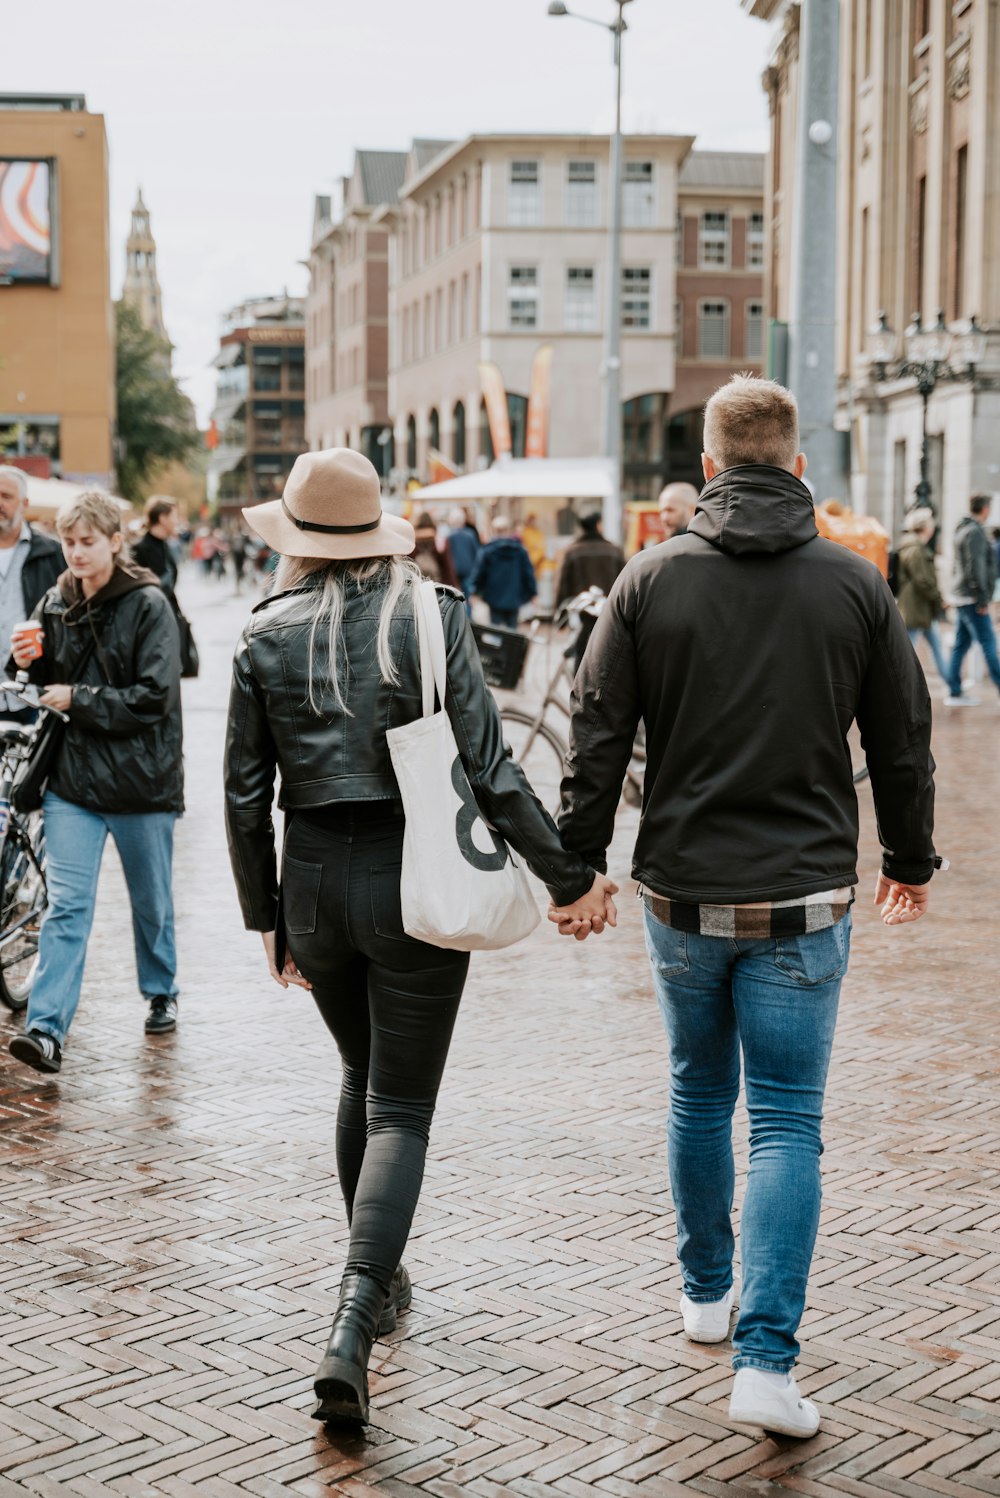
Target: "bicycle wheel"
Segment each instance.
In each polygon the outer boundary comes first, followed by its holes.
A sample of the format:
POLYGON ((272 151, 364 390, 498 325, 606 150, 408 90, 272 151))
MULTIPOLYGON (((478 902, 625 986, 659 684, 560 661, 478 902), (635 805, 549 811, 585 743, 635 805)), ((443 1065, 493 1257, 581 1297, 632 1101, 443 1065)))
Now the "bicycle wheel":
POLYGON ((39 929, 47 898, 44 870, 44 848, 41 815, 35 812, 22 823, 12 821, 0 858, 0 1001, 17 1013, 27 1007, 38 960, 39 929))
POLYGON ((535 718, 528 713, 514 708, 503 708, 501 712, 505 741, 509 744, 514 758, 519 763, 543 806, 554 816, 559 809, 560 787, 564 769, 565 746, 554 731, 544 723, 535 728, 535 718))

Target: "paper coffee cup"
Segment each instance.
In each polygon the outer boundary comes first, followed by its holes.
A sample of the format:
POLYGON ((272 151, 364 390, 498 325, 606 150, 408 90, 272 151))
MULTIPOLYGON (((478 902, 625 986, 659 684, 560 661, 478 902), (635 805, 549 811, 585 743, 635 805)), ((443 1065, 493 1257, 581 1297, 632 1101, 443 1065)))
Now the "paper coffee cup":
POLYGON ((43 653, 43 646, 42 641, 43 629, 39 620, 28 620, 15 625, 12 631, 12 640, 19 645, 29 644, 32 652, 30 657, 32 661, 39 659, 43 653))

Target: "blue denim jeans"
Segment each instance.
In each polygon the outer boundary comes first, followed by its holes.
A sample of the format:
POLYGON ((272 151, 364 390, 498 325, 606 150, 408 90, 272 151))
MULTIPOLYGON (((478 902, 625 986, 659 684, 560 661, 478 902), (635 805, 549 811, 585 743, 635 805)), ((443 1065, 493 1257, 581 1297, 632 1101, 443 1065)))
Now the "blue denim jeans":
POLYGON ((742 1292, 739 1318, 734 1337, 734 1366, 790 1371, 799 1352, 797 1337, 820 1214, 820 1123, 842 979, 848 963, 851 913, 830 929, 787 938, 751 940, 689 934, 662 925, 646 907, 647 947, 670 1048, 669 1171, 684 1292, 695 1303, 721 1300, 733 1283, 734 1236, 731 1217, 735 1184, 732 1121, 739 1090, 741 1047, 750 1127, 750 1165, 741 1221, 742 1292))
POLYGON ((975 605, 964 605, 957 608, 957 626, 952 656, 947 679, 950 695, 957 697, 962 693, 961 677, 964 660, 974 641, 979 641, 989 673, 995 685, 1000 689, 1000 662, 998 658, 996 638, 990 613, 980 613, 975 605))
POLYGON ((87 947, 94 916, 99 872, 107 836, 110 832, 119 852, 129 893, 140 990, 145 997, 177 994, 172 877, 173 834, 176 817, 174 813, 120 814, 93 812, 47 792, 43 801, 49 904, 41 927, 38 965, 28 1007, 27 1028, 40 1030, 63 1044, 79 1002, 87 947))
POLYGON ((938 675, 944 682, 948 681, 949 669, 945 659, 939 631, 936 624, 932 624, 925 628, 912 628, 907 631, 912 645, 916 648, 919 638, 923 637, 927 642, 932 653, 938 675))

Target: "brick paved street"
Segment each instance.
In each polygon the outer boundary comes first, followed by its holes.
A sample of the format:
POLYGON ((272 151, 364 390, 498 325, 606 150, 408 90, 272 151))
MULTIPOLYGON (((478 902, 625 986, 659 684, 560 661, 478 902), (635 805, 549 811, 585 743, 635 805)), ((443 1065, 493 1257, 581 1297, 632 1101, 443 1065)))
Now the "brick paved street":
MULTIPOLYGON (((109 856, 82 1002, 60 1077, 47 1083, 5 1055, 15 1023, 1 1015, 0 1110, 0 1494, 160 1495, 388 1494, 663 1497, 684 1494, 1000 1495, 1000 1043, 994 890, 999 887, 1000 709, 987 689, 981 709, 938 713, 939 846, 955 867, 935 883, 933 916, 913 930, 884 931, 867 901, 876 870, 870 801, 863 792, 863 883, 828 1104, 824 1210, 803 1333, 801 1385, 824 1409, 823 1431, 809 1443, 755 1439, 728 1426, 729 1347, 697 1349, 681 1336, 664 1167, 665 1049, 645 967, 637 905, 625 896, 620 931, 578 947, 543 930, 511 954, 475 958, 435 1127, 426 1182, 407 1259, 415 1284, 413 1308, 373 1358, 373 1425, 362 1438, 333 1438, 310 1420, 311 1380, 335 1301, 345 1236, 332 1164, 338 1061, 306 995, 269 984, 257 939, 242 932, 223 842, 219 768, 231 649, 249 603, 191 576, 180 588, 193 616, 207 671, 185 689, 190 811, 179 829, 177 888, 183 960, 180 1028, 175 1037, 144 1039, 120 873, 109 856)), ((612 870, 626 873, 635 813, 623 813, 612 870)))

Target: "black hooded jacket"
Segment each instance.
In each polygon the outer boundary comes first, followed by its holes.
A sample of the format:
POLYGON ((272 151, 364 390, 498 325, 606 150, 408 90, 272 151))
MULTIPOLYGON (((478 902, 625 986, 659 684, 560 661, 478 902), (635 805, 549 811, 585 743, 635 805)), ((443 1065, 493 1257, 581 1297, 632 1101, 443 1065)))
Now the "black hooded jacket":
POLYGON ((126 813, 183 811, 183 787, 179 636, 173 611, 155 576, 144 569, 116 567, 109 582, 89 600, 84 599, 79 584, 67 570, 40 601, 33 614, 44 628, 43 656, 31 665, 30 678, 40 685, 71 681, 89 639, 97 639, 80 681, 73 686, 69 720, 48 788, 63 799, 95 811, 126 813))
POLYGON ((628 564, 600 617, 574 686, 574 723, 559 826, 565 844, 602 870, 638 721, 645 720, 648 763, 633 874, 656 893, 685 902, 726 904, 790 899, 856 883, 858 812, 847 733, 858 720, 876 802, 885 873, 904 882, 926 882, 933 872, 933 762, 930 751, 931 711, 925 680, 888 587, 873 564, 817 534, 811 497, 805 485, 781 468, 747 465, 724 470, 704 490, 687 532, 640 554, 628 564))

